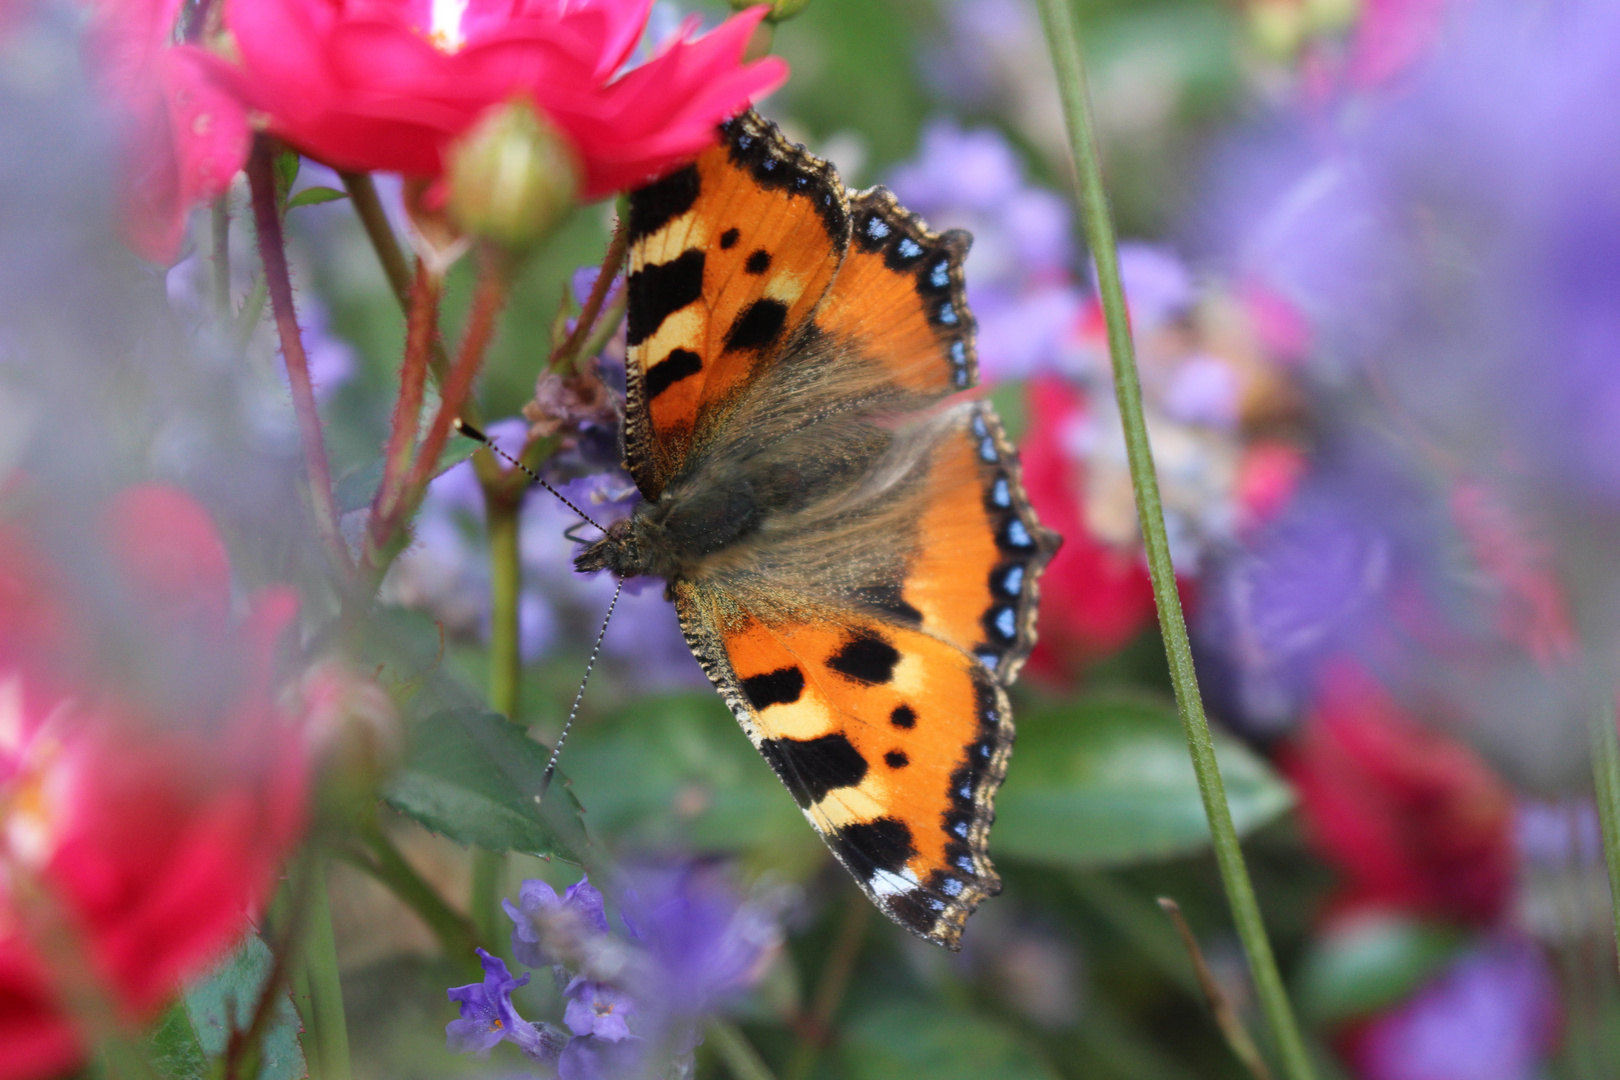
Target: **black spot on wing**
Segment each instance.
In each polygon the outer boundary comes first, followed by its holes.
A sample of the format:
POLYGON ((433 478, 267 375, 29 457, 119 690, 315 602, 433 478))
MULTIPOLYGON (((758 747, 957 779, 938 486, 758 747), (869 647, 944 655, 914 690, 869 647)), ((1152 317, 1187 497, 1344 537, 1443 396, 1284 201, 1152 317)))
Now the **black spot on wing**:
POLYGON ((682 348, 675 348, 665 358, 646 370, 644 388, 646 400, 651 401, 677 382, 702 371, 701 357, 696 353, 682 348))
POLYGON ((761 742, 760 751, 781 778, 801 808, 806 808, 822 800, 830 791, 859 784, 868 771, 868 762, 843 734, 835 733, 809 740, 767 739, 761 742))
POLYGON ((890 714, 890 722, 895 727, 908 730, 914 728, 916 723, 916 712, 908 705, 902 704, 895 707, 890 714))
POLYGON ((626 337, 627 345, 634 347, 654 334, 668 316, 698 299, 702 292, 705 252, 693 249, 666 263, 646 265, 629 276, 627 287, 627 303, 628 307, 626 337))
POLYGON ((884 756, 885 763, 892 769, 898 769, 906 767, 909 763, 909 757, 904 751, 896 749, 887 752, 884 756))
POLYGON ((738 229, 734 227, 726 230, 720 237, 720 248, 727 250, 735 246, 739 239, 740 234, 738 229))
POLYGON ((699 195, 701 186, 699 174, 695 165, 688 165, 632 193, 629 210, 629 239, 633 242, 656 232, 671 221, 690 210, 699 195))
POLYGON ((861 587, 855 590, 857 598, 866 605, 909 625, 918 626, 922 621, 922 613, 903 599, 901 587, 897 584, 888 583, 861 587))
POLYGON ((852 638, 826 662, 829 668, 853 681, 871 685, 887 683, 892 679, 894 668, 900 658, 900 653, 883 637, 871 631, 862 631, 852 638))
POLYGON ((804 675, 798 667, 792 666, 742 679, 741 684, 744 694, 757 712, 777 704, 791 704, 799 700, 805 685, 804 675))
POLYGON ((760 349, 771 345, 781 333, 788 313, 787 305, 769 298, 755 301, 738 316, 728 331, 724 346, 725 351, 760 349))
POLYGON ((755 276, 763 274, 769 267, 771 263, 771 255, 763 249, 759 249, 750 254, 746 260, 744 268, 746 273, 755 276))
POLYGON ((917 854, 910 828, 902 821, 895 818, 883 817, 869 821, 842 826, 827 841, 852 872, 868 883, 877 872, 898 873, 905 869, 908 861, 917 854))
POLYGON ((883 902, 891 916, 902 925, 919 935, 933 939, 933 932, 939 915, 945 908, 944 902, 921 889, 915 889, 885 898, 883 902))

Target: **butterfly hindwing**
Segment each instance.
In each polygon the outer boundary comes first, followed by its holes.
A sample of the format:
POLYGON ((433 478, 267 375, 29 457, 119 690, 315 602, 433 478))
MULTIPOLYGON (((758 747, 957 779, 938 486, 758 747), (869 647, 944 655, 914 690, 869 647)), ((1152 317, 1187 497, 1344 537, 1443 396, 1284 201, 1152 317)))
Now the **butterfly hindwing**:
POLYGON ((627 348, 626 454, 628 468, 644 494, 655 499, 726 415, 728 403, 781 353, 821 301, 849 246, 848 199, 833 167, 785 140, 776 128, 749 111, 721 126, 721 141, 688 166, 630 195, 627 348))
POLYGON ((966 919, 980 900, 1001 890, 986 853, 994 793, 1005 773, 1014 733, 1004 690, 976 658, 923 631, 845 610, 808 608, 799 619, 767 619, 693 583, 677 583, 674 590, 683 629, 695 653, 740 722, 829 847, 873 901, 896 921, 922 936, 955 949, 966 919))
POLYGON ((1034 645, 1039 576, 1062 542, 1056 534, 1040 525, 1023 490, 1017 458, 989 404, 978 402, 952 410, 950 426, 931 452, 918 520, 900 594, 906 606, 919 613, 920 627, 974 654, 1004 686, 1012 683, 1034 645))

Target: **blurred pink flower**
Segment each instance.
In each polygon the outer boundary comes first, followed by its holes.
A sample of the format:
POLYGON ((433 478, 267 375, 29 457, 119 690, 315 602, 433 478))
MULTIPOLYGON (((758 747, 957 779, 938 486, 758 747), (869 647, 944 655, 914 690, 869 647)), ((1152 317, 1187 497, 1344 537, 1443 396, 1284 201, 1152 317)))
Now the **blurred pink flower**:
POLYGON ((123 143, 123 197, 128 241, 142 257, 165 264, 175 261, 184 237, 186 216, 195 205, 222 195, 245 161, 251 139, 244 106, 210 79, 207 55, 192 46, 171 44, 182 0, 88 0, 92 12, 87 44, 91 65, 98 89, 120 118, 123 143))
POLYGON ((20 530, 0 528, 0 776, 0 1080, 34 1080, 69 1070, 84 1052, 86 1015, 141 1022, 159 1010, 186 977, 196 974, 239 941, 274 884, 277 867, 303 830, 308 765, 296 720, 277 704, 272 678, 274 653, 297 608, 290 590, 271 588, 249 597, 245 619, 230 621, 230 570, 223 546, 205 510, 176 489, 145 485, 124 491, 103 515, 101 545, 112 582, 112 613, 88 610, 58 568, 20 530), (190 661, 180 670, 164 670, 175 659, 190 661), (132 657, 159 662, 122 667, 132 657), (120 629, 133 640, 107 641, 120 629))
POLYGON ((584 169, 584 196, 592 199, 649 180, 714 142, 716 125, 786 79, 786 65, 774 56, 743 65, 742 52, 766 9, 760 6, 735 16, 707 35, 693 40, 694 20, 645 62, 624 70, 646 24, 652 0, 471 0, 461 5, 415 0, 228 0, 224 15, 241 63, 217 65, 225 78, 253 108, 267 113, 271 130, 311 156, 337 167, 436 178, 442 173, 446 148, 488 108, 526 97, 571 141, 584 169))
POLYGON ((1299 736, 1279 754, 1279 763, 1297 791, 1307 834, 1320 852, 1346 879, 1340 906, 1372 906, 1479 925, 1495 923, 1511 899, 1516 871, 1512 794, 1505 784, 1469 747, 1406 716, 1388 692, 1360 667, 1342 660, 1325 670, 1314 706, 1299 736))

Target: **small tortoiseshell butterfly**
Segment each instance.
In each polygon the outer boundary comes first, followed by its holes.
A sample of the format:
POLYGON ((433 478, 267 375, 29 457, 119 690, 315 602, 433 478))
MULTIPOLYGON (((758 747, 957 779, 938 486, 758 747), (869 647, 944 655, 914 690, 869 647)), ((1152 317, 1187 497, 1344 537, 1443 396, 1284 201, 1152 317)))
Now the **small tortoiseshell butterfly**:
POLYGON ((1038 578, 1061 541, 1037 522, 1021 486, 1018 462, 987 402, 952 398, 977 382, 973 320, 965 301, 961 266, 971 238, 959 230, 935 236, 882 187, 848 194, 831 166, 785 140, 775 126, 750 111, 722 125, 720 143, 684 168, 630 195, 625 457, 645 501, 576 559, 578 570, 664 576, 690 648, 747 733, 838 858, 882 911, 922 937, 955 949, 971 910, 1001 885, 985 853, 994 795, 1005 773, 1015 733, 1005 692, 1033 646, 1038 578))

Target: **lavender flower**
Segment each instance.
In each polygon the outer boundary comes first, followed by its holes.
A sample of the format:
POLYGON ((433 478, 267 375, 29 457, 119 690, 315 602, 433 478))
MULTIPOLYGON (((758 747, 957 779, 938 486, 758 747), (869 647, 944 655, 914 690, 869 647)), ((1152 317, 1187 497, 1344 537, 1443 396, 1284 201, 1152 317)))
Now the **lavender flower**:
POLYGON ((1442 975, 1406 1003, 1373 1021, 1357 1043, 1358 1074, 1370 1080, 1530 1080, 1556 1041, 1560 1012, 1554 976, 1538 947, 1525 940, 1503 939, 1485 942, 1464 954, 1442 975))
POLYGON ((554 1034, 525 1020, 518 1015, 511 1001, 512 991, 527 984, 530 977, 512 978, 503 960, 481 949, 477 949, 486 976, 482 982, 448 989, 448 998, 460 1006, 461 1018, 450 1022, 446 1027, 447 1044, 452 1051, 486 1055, 498 1042, 511 1041, 527 1056, 536 1062, 554 1063, 561 1049, 561 1040, 554 1034))
POLYGON ((545 951, 542 942, 547 941, 564 956, 577 956, 581 951, 580 940, 586 937, 606 934, 608 930, 602 894, 583 877, 560 897, 548 883, 537 879, 526 880, 521 884, 517 904, 505 899, 501 904, 514 925, 511 942, 514 958, 529 967, 545 967, 557 961, 545 951), (566 939, 568 943, 558 949, 558 939, 566 939))
POLYGON ((598 1039, 614 1043, 631 1037, 626 1017, 635 1011, 635 1001, 627 994, 610 985, 576 977, 565 989, 565 995, 568 1000, 563 1021, 576 1036, 593 1036, 598 1039))

